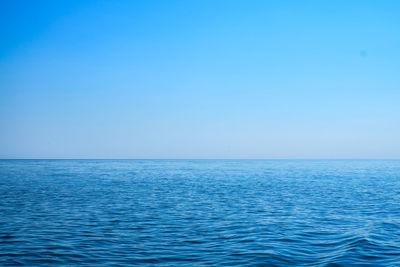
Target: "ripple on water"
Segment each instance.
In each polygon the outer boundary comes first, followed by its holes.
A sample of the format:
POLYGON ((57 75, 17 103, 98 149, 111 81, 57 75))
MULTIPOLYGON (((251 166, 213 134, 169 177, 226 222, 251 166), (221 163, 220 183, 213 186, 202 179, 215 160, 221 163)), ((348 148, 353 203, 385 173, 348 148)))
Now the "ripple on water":
POLYGON ((400 160, 0 160, 0 264, 21 265, 130 265, 134 264, 153 265, 276 265, 280 266, 297 265, 400 265, 400 204, 398 200, 400 189, 400 160))

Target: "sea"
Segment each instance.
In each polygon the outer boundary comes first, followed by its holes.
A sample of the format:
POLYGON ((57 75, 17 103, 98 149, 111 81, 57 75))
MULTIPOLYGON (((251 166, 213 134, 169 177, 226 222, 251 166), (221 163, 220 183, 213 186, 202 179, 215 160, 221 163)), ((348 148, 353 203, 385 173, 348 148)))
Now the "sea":
POLYGON ((359 266, 400 266, 400 160, 0 160, 0 265, 51 266, 359 266))

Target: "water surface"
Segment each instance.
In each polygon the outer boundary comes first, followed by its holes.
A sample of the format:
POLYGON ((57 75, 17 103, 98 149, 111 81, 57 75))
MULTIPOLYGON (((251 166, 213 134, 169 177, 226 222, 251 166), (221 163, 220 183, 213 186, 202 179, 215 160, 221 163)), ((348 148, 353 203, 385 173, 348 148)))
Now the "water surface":
POLYGON ((353 265, 366 264, 377 266, 400 265, 400 160, 1 160, 0 165, 0 264, 44 265, 86 265, 90 266, 131 265, 135 264, 168 266, 185 265, 278 265, 353 265))

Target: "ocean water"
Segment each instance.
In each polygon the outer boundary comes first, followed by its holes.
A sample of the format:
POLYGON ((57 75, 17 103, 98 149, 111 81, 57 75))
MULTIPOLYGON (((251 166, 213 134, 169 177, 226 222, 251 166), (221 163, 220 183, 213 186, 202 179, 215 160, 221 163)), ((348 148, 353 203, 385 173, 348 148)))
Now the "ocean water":
POLYGON ((207 265, 268 266, 309 265, 326 266, 345 265, 400 266, 400 160, 0 160, 0 265, 25 265, 32 266, 77 265, 98 266, 123 265, 198 266, 207 265))

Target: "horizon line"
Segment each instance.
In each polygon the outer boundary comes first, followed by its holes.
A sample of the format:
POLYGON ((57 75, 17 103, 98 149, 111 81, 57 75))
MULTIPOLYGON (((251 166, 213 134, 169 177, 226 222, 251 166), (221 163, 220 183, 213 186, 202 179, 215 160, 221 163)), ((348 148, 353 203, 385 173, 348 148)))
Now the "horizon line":
POLYGON ((400 160, 400 158, 0 158, 0 160, 400 160))

